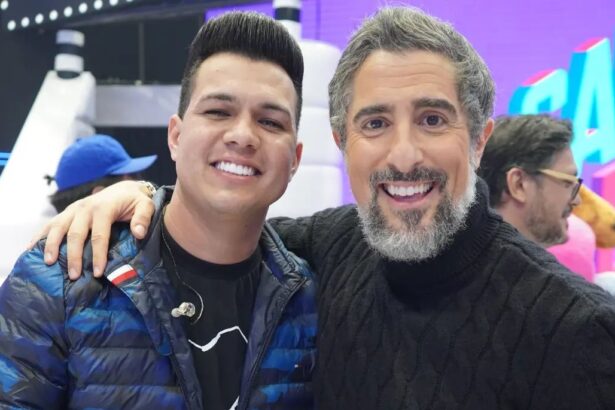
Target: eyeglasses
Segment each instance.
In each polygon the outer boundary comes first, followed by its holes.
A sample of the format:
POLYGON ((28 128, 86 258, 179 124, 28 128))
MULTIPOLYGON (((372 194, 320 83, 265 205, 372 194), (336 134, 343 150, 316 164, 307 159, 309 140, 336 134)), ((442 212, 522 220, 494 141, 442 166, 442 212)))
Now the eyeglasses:
POLYGON ((583 179, 579 177, 561 172, 549 169, 538 169, 537 172, 551 177, 561 181, 568 182, 573 184, 573 188, 571 194, 571 198, 574 199, 578 193, 583 182, 583 179))

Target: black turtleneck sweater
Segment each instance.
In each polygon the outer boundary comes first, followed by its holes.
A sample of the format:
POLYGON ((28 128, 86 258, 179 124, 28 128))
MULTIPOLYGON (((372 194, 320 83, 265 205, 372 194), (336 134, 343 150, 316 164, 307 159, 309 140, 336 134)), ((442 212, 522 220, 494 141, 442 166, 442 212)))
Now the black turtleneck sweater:
POLYGON ((350 206, 323 211, 311 217, 297 220, 277 220, 274 224, 289 249, 308 260, 319 276, 319 310, 318 363, 315 379, 316 405, 321 409, 615 409, 615 302, 610 296, 559 265, 550 254, 522 237, 488 208, 484 184, 479 182, 477 202, 470 211, 465 229, 458 233, 448 248, 435 258, 419 263, 393 263, 382 258, 364 242, 355 208, 350 206))

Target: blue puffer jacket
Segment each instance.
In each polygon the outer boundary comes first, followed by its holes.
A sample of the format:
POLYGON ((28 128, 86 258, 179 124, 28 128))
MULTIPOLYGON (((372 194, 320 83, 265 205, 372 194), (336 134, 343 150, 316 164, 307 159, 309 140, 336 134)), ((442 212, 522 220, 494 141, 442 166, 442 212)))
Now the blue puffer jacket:
MULTIPOLYGON (((48 268, 43 261, 43 243, 21 256, 7 280, 0 289, 0 408, 87 409, 204 409, 188 340, 180 323, 169 314, 177 304, 176 296, 160 258, 160 209, 169 192, 161 189, 156 196, 157 210, 148 237, 140 242, 134 240, 126 226, 116 227, 105 278, 95 280, 91 273, 91 259, 84 262, 84 275, 75 282, 69 281, 66 270, 66 249, 63 245, 59 262, 48 268), (115 286, 107 277, 118 269, 134 269, 136 275, 115 286)), ((312 409, 312 374, 315 363, 315 338, 316 328, 315 285, 306 264, 286 250, 273 230, 266 224, 261 239, 263 258, 268 269, 262 274, 255 301, 252 324, 243 373, 239 409, 312 409)))

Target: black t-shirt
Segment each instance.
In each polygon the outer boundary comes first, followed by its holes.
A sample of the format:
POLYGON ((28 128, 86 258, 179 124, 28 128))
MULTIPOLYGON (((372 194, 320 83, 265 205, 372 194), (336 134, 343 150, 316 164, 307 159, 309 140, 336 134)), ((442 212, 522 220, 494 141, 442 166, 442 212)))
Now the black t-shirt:
POLYGON ((178 245, 163 226, 163 236, 161 246, 163 262, 170 279, 177 291, 178 297, 178 306, 182 302, 189 302, 194 304, 196 311, 192 318, 182 317, 175 320, 182 320, 192 351, 197 375, 202 389, 204 410, 228 410, 235 407, 239 395, 245 355, 251 323, 252 310, 261 270, 261 255, 259 247, 247 260, 231 265, 220 265, 201 260, 191 255, 178 245), (189 288, 192 287, 203 299, 203 311, 200 319, 196 320, 201 310, 201 303, 198 296, 189 288))

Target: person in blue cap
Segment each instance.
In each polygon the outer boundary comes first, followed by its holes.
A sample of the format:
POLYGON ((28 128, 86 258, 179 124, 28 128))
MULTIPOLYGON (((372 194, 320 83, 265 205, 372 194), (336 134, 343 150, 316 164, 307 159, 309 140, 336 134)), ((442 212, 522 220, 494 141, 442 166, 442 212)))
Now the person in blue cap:
POLYGON ((61 212, 70 204, 120 180, 131 179, 138 179, 139 173, 150 167, 157 160, 157 155, 152 155, 134 158, 131 157, 117 140, 107 135, 99 134, 78 139, 65 150, 60 160, 54 177, 48 177, 49 181, 55 180, 58 190, 50 197, 50 201, 57 211, 61 212))

